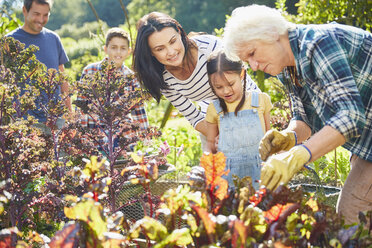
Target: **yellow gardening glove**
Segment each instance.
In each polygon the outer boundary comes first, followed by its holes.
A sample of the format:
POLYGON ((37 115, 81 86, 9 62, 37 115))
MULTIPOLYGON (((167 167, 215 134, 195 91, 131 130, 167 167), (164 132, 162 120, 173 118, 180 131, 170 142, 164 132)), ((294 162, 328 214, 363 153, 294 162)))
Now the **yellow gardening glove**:
POLYGON ((259 152, 260 156, 263 161, 266 161, 268 157, 280 151, 287 151, 291 148, 296 145, 297 141, 296 135, 294 131, 282 131, 280 132, 276 130, 269 130, 264 136, 261 140, 259 146, 259 152))
POLYGON ((309 149, 304 145, 298 145, 289 150, 289 151, 274 155, 269 158, 268 161, 263 163, 263 167, 261 170, 261 182, 260 184, 271 190, 275 189, 282 183, 286 183, 291 180, 295 173, 297 173, 305 164, 311 160, 311 153, 309 149))

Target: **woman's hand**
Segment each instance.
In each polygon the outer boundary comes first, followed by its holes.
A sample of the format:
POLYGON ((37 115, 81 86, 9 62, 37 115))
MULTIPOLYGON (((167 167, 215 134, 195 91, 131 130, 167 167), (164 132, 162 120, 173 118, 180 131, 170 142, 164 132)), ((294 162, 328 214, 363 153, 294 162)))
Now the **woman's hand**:
POLYGON ((261 170, 261 182, 260 184, 271 190, 275 190, 280 184, 284 183, 284 184, 291 180, 294 175, 307 163, 311 160, 311 152, 306 146, 302 145, 298 145, 289 150, 289 151, 274 155, 269 158, 268 161, 263 163, 263 167, 261 170))
POLYGON ((297 144, 297 142, 296 133, 292 131, 287 131, 285 130, 280 132, 276 130, 269 130, 264 136, 261 140, 259 146, 259 150, 260 156, 263 161, 266 161, 268 157, 278 152, 283 151, 287 151, 297 144))

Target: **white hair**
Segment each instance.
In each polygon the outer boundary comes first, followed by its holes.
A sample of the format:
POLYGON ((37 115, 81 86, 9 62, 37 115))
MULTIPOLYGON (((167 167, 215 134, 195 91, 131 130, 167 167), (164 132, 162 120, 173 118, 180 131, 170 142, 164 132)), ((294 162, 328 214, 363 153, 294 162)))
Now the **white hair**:
POLYGON ((224 30, 223 40, 227 57, 235 61, 240 59, 237 54, 242 44, 254 40, 261 40, 267 42, 274 42, 278 36, 286 33, 290 29, 294 27, 294 24, 287 21, 281 14, 279 10, 262 5, 253 4, 245 7, 239 7, 233 10, 231 17, 227 21, 224 30))

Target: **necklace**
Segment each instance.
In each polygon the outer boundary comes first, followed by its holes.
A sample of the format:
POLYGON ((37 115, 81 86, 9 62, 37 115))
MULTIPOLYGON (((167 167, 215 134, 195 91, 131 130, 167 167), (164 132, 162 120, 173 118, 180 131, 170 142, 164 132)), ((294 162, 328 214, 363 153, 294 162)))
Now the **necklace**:
POLYGON ((294 66, 288 66, 287 69, 287 71, 290 77, 292 83, 293 83, 297 86, 301 87, 301 86, 298 81, 297 72, 296 67, 294 66))

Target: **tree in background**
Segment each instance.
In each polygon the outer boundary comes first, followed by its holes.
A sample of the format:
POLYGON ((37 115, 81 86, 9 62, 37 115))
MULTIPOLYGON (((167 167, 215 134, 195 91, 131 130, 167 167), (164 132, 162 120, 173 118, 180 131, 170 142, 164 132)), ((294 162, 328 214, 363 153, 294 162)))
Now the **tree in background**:
POLYGON ((52 30, 56 30, 60 28, 65 24, 76 24, 80 26, 85 22, 94 21, 95 19, 93 14, 90 10, 86 0, 62 1, 58 0, 54 0, 54 3, 51 12, 50 18, 46 27, 52 30))
MULTIPOLYGON (((86 22, 91 22, 96 21, 96 17, 89 7, 87 0, 78 0, 70 1, 58 0, 54 0, 54 4, 51 13, 52 11, 47 27, 53 30, 59 29, 65 24, 75 24, 78 26, 82 26, 86 22)), ((126 19, 121 7, 119 0, 91 0, 92 4, 96 10, 99 17, 102 21, 107 23, 111 27, 118 26, 125 23, 126 19)), ((124 5, 126 5, 131 1, 127 0, 123 0, 124 5)))
POLYGON ((2 0, 0 1, 1 5, 0 8, 0 12, 1 16, 11 17, 10 16, 10 14, 12 14, 18 10, 20 14, 21 14, 22 0, 2 0))
MULTIPOLYGON (((298 6, 298 11, 297 15, 288 15, 288 19, 294 23, 317 24, 328 23, 334 21, 340 23, 358 27, 370 31, 372 27, 371 19, 372 17, 372 0, 322 0, 301 0, 295 5, 298 6)), ((286 0, 278 0, 276 4, 278 9, 282 9, 283 11, 287 11, 287 7, 286 0)))
POLYGON ((223 0, 219 1, 207 0, 202 1, 198 0, 167 0, 169 1, 161 0, 133 0, 129 3, 128 8, 130 17, 133 23, 137 22, 142 16, 150 12, 155 11, 163 12, 173 17, 180 22, 184 29, 188 32, 194 31, 201 32, 213 33, 215 28, 223 28, 225 21, 225 16, 231 14, 231 12, 235 7, 256 3, 265 4, 272 7, 275 7, 275 0, 266 0, 256 1, 252 0, 248 1, 238 0, 223 0))
MULTIPOLYGON (((187 32, 194 31, 202 31, 210 33, 214 32, 214 28, 223 28, 226 15, 230 15, 234 8, 255 3, 274 7, 277 1, 281 6, 285 2, 286 10, 289 14, 296 15, 296 19, 291 21, 303 23, 325 23, 331 21, 337 21, 343 23, 368 29, 371 27, 371 21, 372 0, 366 0, 289 0, 285 1, 281 0, 222 0, 218 1, 206 0, 202 1, 198 0, 123 0, 123 4, 127 7, 131 23, 134 24, 144 15, 152 11, 156 11, 163 12, 175 18, 180 22, 187 32)), ((85 22, 97 21, 86 0, 77 0, 73 1, 55 0, 50 19, 47 25, 48 29, 55 30, 59 29, 66 24, 74 24, 78 27, 82 27, 85 22)), ((91 0, 92 4, 97 11, 99 18, 103 21, 107 23, 109 27, 118 26, 126 22, 125 16, 122 10, 119 0, 91 0)), ((8 14, 17 13, 17 17, 23 20, 21 9, 23 0, 3 0, 1 8, 7 10, 8 14)))
POLYGON ((171 16, 175 16, 176 9, 177 8, 173 7, 175 0, 170 0, 166 1, 162 0, 132 0, 128 5, 128 10, 130 18, 132 23, 136 23, 142 16, 153 11, 156 11, 165 13, 171 16))

